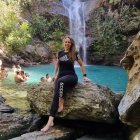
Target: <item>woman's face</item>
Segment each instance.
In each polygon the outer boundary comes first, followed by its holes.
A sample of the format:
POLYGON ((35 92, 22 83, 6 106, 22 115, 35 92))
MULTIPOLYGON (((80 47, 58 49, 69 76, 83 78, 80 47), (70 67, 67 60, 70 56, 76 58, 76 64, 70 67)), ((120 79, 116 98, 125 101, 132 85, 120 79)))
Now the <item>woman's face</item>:
POLYGON ((69 38, 65 38, 64 41, 64 47, 65 51, 69 52, 67 51, 69 51, 71 47, 71 43, 72 44, 70 39, 69 38))

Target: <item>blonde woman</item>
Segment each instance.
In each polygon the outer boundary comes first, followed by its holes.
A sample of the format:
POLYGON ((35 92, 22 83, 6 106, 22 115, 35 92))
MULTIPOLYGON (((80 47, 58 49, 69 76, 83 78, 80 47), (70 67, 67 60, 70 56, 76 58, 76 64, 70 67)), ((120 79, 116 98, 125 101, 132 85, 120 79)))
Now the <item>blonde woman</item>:
POLYGON ((77 83, 78 82, 78 78, 75 72, 74 67, 74 62, 77 61, 80 66, 81 70, 82 71, 84 80, 87 80, 86 74, 85 70, 84 65, 77 51, 76 50, 74 41, 70 36, 66 36, 63 41, 64 43, 64 50, 63 50, 58 53, 58 57, 55 68, 54 78, 53 78, 55 81, 54 91, 54 95, 53 100, 51 105, 50 114, 48 121, 46 125, 43 129, 40 130, 43 132, 47 132, 52 125, 53 127, 53 121, 55 116, 57 112, 61 112, 63 110, 64 100, 65 95, 67 92, 69 90, 74 87, 77 83))

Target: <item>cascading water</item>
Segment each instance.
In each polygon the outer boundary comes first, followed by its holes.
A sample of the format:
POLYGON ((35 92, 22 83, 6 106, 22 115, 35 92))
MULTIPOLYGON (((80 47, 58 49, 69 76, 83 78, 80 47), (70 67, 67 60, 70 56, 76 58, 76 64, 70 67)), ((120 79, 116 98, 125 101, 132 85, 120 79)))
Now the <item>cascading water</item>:
POLYGON ((74 39, 77 51, 82 52, 82 57, 85 64, 86 64, 86 50, 87 46, 85 34, 85 13, 83 12, 87 11, 85 9, 85 2, 81 0, 62 0, 62 2, 65 8, 67 13, 68 13, 69 19, 70 30, 70 34, 73 38, 74 39))

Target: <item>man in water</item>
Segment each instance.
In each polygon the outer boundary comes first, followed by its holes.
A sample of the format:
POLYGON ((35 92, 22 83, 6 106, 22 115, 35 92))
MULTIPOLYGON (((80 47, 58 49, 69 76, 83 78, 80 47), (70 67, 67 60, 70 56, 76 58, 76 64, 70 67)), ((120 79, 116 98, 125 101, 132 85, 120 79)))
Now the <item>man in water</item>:
POLYGON ((16 83, 20 83, 19 84, 24 82, 25 81, 20 72, 18 71, 17 71, 15 76, 14 79, 16 83))
POLYGON ((48 73, 47 72, 46 76, 45 80, 46 78, 46 82, 51 82, 52 80, 52 79, 48 73))
POLYGON ((42 84, 46 83, 46 79, 43 77, 41 77, 40 80, 40 84, 42 84))

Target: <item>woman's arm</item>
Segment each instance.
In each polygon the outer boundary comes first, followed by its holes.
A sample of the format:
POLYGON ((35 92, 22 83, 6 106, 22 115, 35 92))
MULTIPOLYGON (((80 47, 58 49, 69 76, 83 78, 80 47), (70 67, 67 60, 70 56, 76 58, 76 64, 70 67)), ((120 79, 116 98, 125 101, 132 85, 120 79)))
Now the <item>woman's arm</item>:
POLYGON ((59 66, 59 62, 58 59, 55 65, 55 67, 53 79, 54 81, 57 77, 59 66))
POLYGON ((91 80, 87 78, 86 72, 85 69, 84 64, 80 57, 79 56, 77 62, 79 63, 83 76, 84 81, 86 82, 90 82, 91 80))
POLYGON ((84 77, 86 77, 86 73, 85 69, 84 64, 80 57, 79 57, 77 61, 80 66, 83 76, 84 77))

